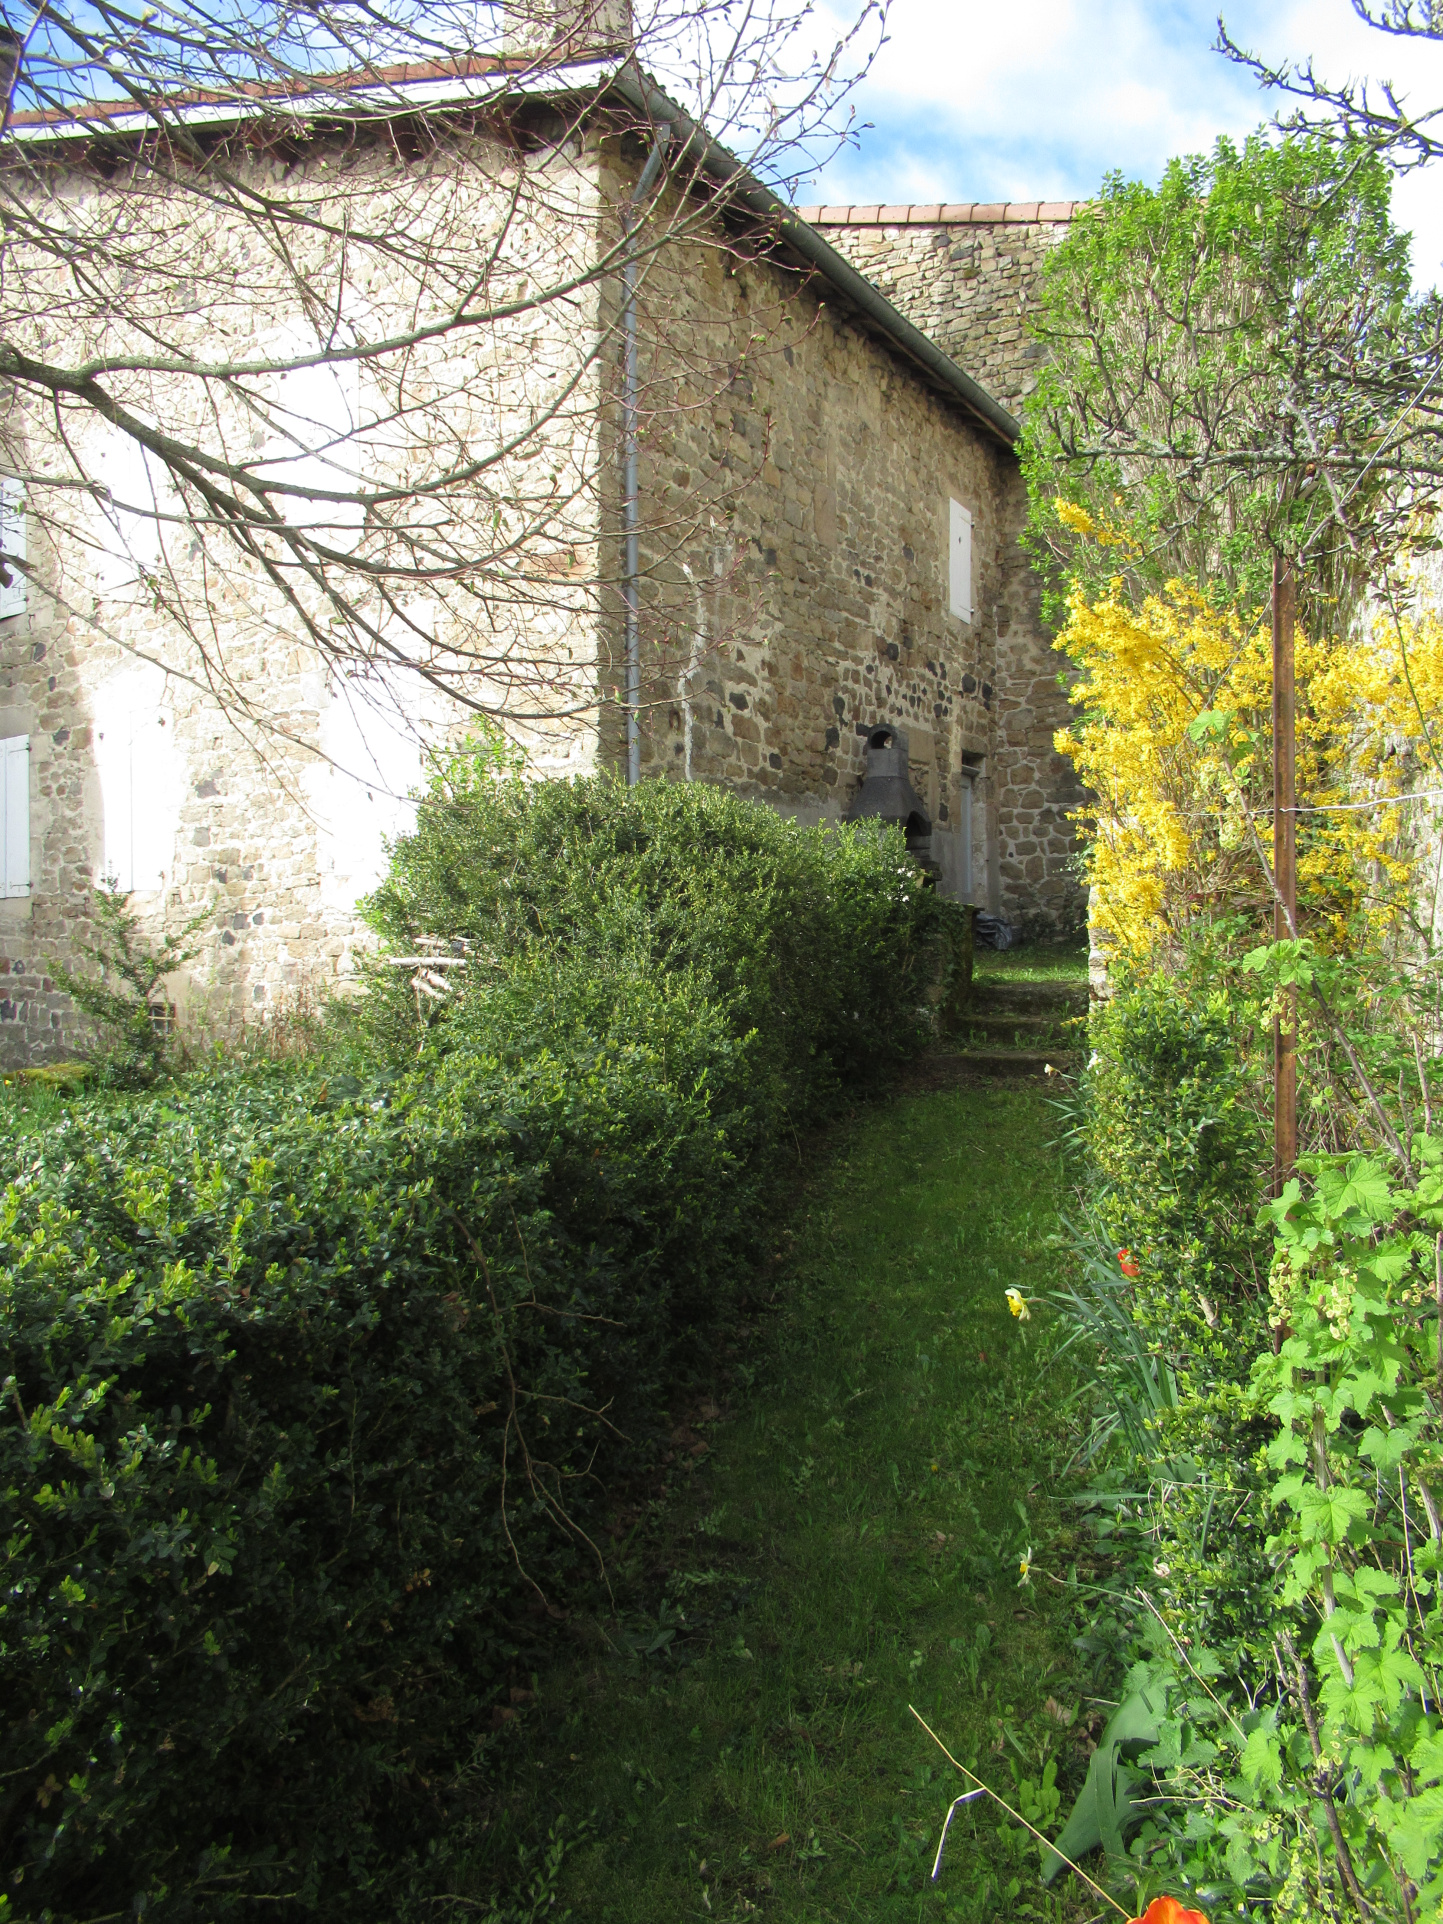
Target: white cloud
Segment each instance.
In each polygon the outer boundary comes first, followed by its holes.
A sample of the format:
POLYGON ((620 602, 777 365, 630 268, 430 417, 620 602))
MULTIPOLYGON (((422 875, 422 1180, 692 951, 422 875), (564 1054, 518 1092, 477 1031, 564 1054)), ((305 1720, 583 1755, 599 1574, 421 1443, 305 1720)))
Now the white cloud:
MULTIPOLYGON (((1217 5, 1209 0, 1014 0, 1005 7, 963 0, 893 0, 888 41, 855 98, 859 121, 873 123, 859 134, 858 145, 834 159, 801 197, 845 203, 1086 197, 1109 170, 1153 180, 1171 155, 1209 149, 1220 134, 1243 135, 1267 117, 1272 107, 1247 74, 1213 51, 1217 5)), ((1334 80, 1363 75, 1401 80, 1417 106, 1443 101, 1443 48, 1396 40, 1363 25, 1347 0, 1240 0, 1222 8, 1233 38, 1271 59, 1314 55, 1320 73, 1334 80)), ((1396 217, 1415 234, 1414 270, 1422 282, 1436 278, 1443 263, 1443 199, 1434 171, 1401 180, 1395 194, 1396 217)))

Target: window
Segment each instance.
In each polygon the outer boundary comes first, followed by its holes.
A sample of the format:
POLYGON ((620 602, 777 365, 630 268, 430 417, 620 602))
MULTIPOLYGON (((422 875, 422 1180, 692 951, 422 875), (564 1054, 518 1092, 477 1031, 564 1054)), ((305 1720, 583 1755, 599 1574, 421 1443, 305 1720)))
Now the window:
POLYGON ((954 499, 949 501, 949 574, 950 610, 953 615, 970 624, 973 618, 972 591, 972 516, 968 509, 954 499))
POLYGON ((9 585, 0 583, 0 619, 22 614, 26 607, 26 578, 20 569, 9 564, 16 560, 23 561, 26 557, 26 518, 24 513, 22 484, 14 477, 4 477, 0 485, 0 551, 3 551, 5 571, 9 576, 9 585))
POLYGON ((28 896, 30 888, 29 754, 29 736, 19 736, 0 741, 0 839, 0 859, 3 863, 3 895, 8 898, 28 896))

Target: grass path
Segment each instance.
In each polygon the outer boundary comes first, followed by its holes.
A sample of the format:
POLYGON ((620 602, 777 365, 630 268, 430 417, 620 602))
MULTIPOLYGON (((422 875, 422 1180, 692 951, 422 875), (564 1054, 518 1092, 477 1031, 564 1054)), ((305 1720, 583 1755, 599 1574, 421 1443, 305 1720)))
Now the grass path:
POLYGON ((559 1904, 580 1924, 679 1924, 688 1919, 909 1920, 1079 1919, 1094 1915, 1076 1891, 1040 1892, 1036 1849, 985 1802, 958 1812, 938 1885, 928 1880, 943 1813, 962 1786, 907 1713, 912 1701, 962 1758, 1040 1821, 1082 1780, 1091 1700, 1075 1651, 1076 1594, 1067 1579, 1087 1547, 1057 1489, 1068 1448, 1065 1377, 1043 1364, 1045 1311, 1025 1325, 1008 1314, 1004 1290, 1046 1291, 1060 1179, 1042 1091, 986 1088, 899 1096, 841 1128, 814 1170, 784 1237, 774 1303, 745 1352, 720 1361, 714 1404, 702 1404, 678 1438, 673 1494, 619 1557, 618 1595, 650 1600, 623 1613, 571 1666, 537 1677, 537 1700, 498 1743, 504 1807, 523 1834, 546 1812, 589 1825, 563 1863, 559 1904))

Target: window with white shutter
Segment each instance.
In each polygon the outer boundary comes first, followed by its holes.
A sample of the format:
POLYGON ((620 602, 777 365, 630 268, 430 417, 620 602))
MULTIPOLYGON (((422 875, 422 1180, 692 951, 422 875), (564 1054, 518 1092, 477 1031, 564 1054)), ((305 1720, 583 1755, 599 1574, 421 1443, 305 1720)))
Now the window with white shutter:
POLYGON ((30 882, 29 736, 20 736, 0 740, 0 858, 3 862, 3 895, 7 898, 29 896, 30 882))
POLYGON ((0 580, 0 619, 21 614, 26 609, 26 580, 23 571, 13 564, 26 558, 26 522, 22 484, 12 476, 0 478, 0 554, 4 554, 0 566, 9 577, 8 586, 0 580))
POLYGON ((953 615, 970 624, 973 618, 972 591, 972 516, 970 510, 954 499, 949 501, 949 570, 950 610, 953 615))

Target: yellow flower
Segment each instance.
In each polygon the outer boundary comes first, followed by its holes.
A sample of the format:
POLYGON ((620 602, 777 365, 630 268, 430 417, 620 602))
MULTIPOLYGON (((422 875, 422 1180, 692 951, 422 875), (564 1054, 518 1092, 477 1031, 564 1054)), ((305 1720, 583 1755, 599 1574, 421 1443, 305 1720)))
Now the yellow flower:
POLYGON ((1025 1299, 1019 1290, 1015 1288, 1008 1288, 1005 1292, 1006 1300, 1011 1314, 1016 1318, 1023 1321, 1030 1319, 1030 1309, 1025 1299))
MULTIPOLYGON (((1201 917, 1256 903, 1261 885, 1253 835, 1267 851, 1271 829, 1271 644, 1267 624, 1249 625, 1233 610, 1216 608, 1181 581, 1133 606, 1120 581, 1095 601, 1076 591, 1058 644, 1081 670, 1070 692, 1079 717, 1056 737, 1056 748, 1071 758, 1092 797, 1076 818, 1084 833, 1093 918, 1107 947, 1136 958, 1176 939, 1201 917)), ((1428 614, 1398 622, 1381 615, 1370 632, 1345 638, 1298 633, 1296 645, 1299 894, 1319 935, 1341 945, 1366 921, 1373 935, 1394 924, 1410 898, 1415 871, 1427 857, 1424 834, 1399 804, 1443 719, 1443 620, 1428 614)), ((1103 534, 1080 511, 1063 519, 1082 538, 1099 541, 1103 534)))
POLYGON ((1020 1559, 1019 1570, 1019 1585, 1030 1585, 1030 1571, 1033 1553, 1032 1547, 1030 1544, 1020 1559))

